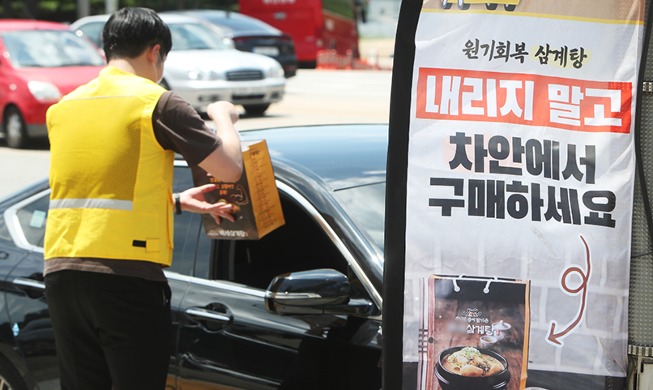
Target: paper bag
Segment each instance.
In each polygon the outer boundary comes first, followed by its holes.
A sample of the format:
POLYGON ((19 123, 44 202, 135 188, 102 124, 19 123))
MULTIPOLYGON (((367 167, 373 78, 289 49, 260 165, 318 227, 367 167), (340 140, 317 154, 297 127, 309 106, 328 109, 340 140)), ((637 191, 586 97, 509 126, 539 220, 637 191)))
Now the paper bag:
POLYGON ((264 139, 253 143, 243 144, 243 161, 244 169, 243 174, 239 181, 234 183, 217 181, 205 171, 197 166, 192 168, 194 184, 197 186, 214 182, 217 186, 216 190, 206 194, 207 200, 212 203, 220 201, 226 201, 238 207, 234 215, 235 223, 222 218, 220 225, 209 214, 203 214, 202 219, 206 234, 211 238, 222 239, 259 239, 285 223, 268 149, 264 139))
POLYGON ((524 389, 526 380, 530 318, 530 282, 521 280, 480 277, 432 275, 424 280, 423 297, 424 308, 419 338, 419 390, 513 390, 524 389))

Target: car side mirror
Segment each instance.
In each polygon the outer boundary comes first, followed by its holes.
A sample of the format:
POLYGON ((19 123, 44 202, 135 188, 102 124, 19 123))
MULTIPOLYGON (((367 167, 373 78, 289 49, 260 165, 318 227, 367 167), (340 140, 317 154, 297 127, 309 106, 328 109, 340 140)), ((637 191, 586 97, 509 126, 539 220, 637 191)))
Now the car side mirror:
POLYGON ((266 291, 266 307, 269 311, 281 314, 303 314, 314 313, 311 308, 322 311, 321 306, 344 304, 349 300, 350 286, 346 276, 337 271, 329 269, 319 269, 313 270, 282 274, 274 278, 266 291))
POLYGON ((371 302, 358 300, 350 304, 351 287, 346 275, 332 269, 318 269, 313 270, 282 274, 275 277, 270 284, 265 293, 265 304, 268 311, 282 315, 295 314, 356 314, 363 315, 369 313, 374 309, 371 302))

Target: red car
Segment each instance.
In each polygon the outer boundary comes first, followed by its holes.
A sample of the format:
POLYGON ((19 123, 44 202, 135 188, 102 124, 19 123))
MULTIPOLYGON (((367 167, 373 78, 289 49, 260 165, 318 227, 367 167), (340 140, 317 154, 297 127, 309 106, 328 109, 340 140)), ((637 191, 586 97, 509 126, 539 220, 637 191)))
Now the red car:
POLYGON ((45 115, 49 106, 56 102, 64 95, 95 77, 106 63, 100 50, 85 38, 77 35, 67 25, 54 22, 31 20, 6 20, 0 20, 0 138, 4 138, 8 147, 21 148, 27 146, 32 138, 47 137, 45 115))

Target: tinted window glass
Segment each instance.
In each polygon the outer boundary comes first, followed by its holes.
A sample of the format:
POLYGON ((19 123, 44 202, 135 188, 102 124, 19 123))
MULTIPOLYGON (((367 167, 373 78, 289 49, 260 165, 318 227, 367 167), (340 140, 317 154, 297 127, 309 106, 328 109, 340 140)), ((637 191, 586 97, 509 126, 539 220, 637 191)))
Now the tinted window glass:
POLYGON ((237 14, 233 14, 229 17, 208 16, 207 19, 211 22, 226 30, 236 32, 260 32, 278 35, 279 31, 273 27, 257 19, 251 18, 247 18, 237 14))
POLYGON ((200 230, 197 248, 196 260, 195 261, 194 276, 200 278, 209 279, 211 274, 210 269, 212 263, 211 261, 214 248, 215 240, 209 239, 201 226, 200 230))
POLYGON ((359 228, 379 249, 382 253, 384 243, 385 189, 385 182, 376 184, 349 188, 335 192, 335 195, 341 205, 346 209, 348 214, 359 228))
POLYGON ((221 37, 215 33, 200 24, 172 24, 168 24, 171 32, 173 44, 172 51, 190 50, 227 49, 221 37))
POLYGON ((87 38, 93 41, 97 46, 101 48, 103 47, 102 42, 102 33, 104 26, 105 22, 91 22, 79 28, 87 38))
POLYGON ((0 211, 0 241, 11 242, 13 242, 12 241, 7 225, 6 221, 4 217, 3 211, 4 210, 0 211))
POLYGON ((281 195, 285 225, 277 229, 260 239, 256 240, 246 240, 224 241, 218 253, 218 259, 215 274, 217 278, 231 281, 262 289, 266 288, 274 277, 280 274, 291 272, 323 268, 335 269, 343 273, 347 273, 348 263, 321 227, 302 207, 281 195))
MULTIPOLYGON (((193 275, 193 271, 195 266, 195 256, 200 224, 200 218, 198 214, 188 213, 181 213, 183 214, 174 216, 174 242, 173 259, 172 264, 169 270, 186 275, 193 275)), ((173 192, 181 192, 192 187, 192 179, 189 168, 184 167, 175 167, 173 192)))
POLYGON ((75 66, 100 66, 104 64, 104 60, 94 46, 87 41, 75 35, 72 31, 62 30, 36 30, 34 31, 16 31, 3 33, 2 38, 10 54, 10 59, 16 67, 52 67, 75 66))
POLYGON ((39 247, 43 247, 44 241, 45 226, 49 204, 49 193, 44 193, 43 195, 16 210, 16 214, 22 231, 25 238, 30 245, 39 247))

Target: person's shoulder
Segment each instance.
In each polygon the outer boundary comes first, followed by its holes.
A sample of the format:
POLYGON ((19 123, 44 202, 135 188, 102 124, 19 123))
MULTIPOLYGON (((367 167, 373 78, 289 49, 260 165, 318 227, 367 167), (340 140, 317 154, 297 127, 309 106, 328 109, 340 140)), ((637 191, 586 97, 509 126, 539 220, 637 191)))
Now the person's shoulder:
POLYGON ((166 111, 167 110, 172 110, 190 112, 196 112, 189 102, 173 91, 171 90, 167 90, 160 96, 159 101, 159 105, 164 107, 166 111))

